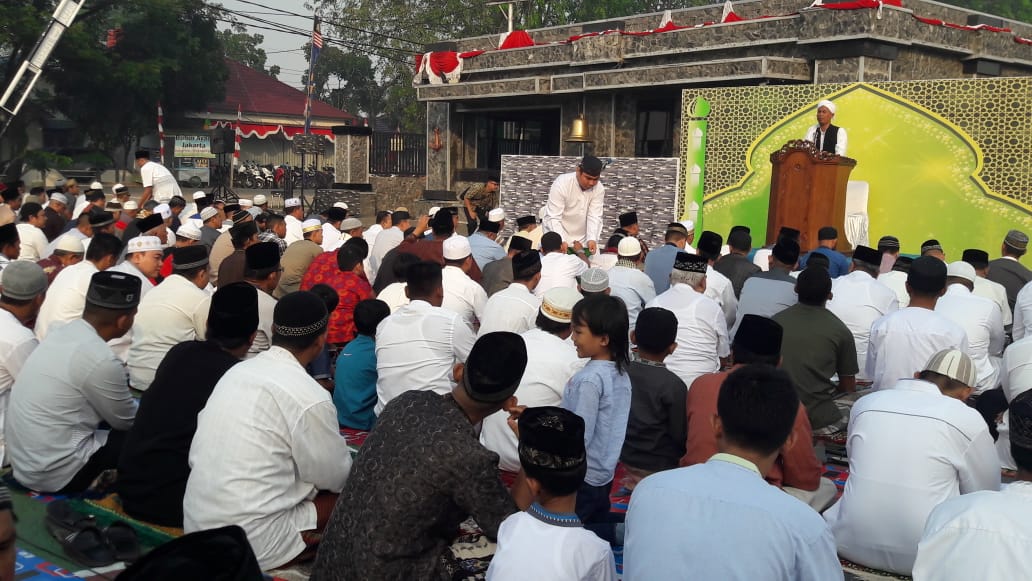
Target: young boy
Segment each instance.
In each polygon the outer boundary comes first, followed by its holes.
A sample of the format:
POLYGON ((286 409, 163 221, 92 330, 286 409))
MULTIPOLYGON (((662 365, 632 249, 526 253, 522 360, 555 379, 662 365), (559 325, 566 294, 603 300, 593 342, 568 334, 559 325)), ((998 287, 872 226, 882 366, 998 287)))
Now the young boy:
POLYGON ((509 516, 499 527, 496 551, 487 573, 488 581, 526 580, 543 581, 611 581, 616 579, 614 558, 608 544, 593 533, 584 529, 575 512, 577 492, 586 474, 587 464, 584 440, 585 423, 581 417, 565 409, 547 406, 525 409, 518 419, 519 456, 526 483, 535 500, 526 510, 509 516))
POLYGON ((653 473, 678 467, 680 458, 684 455, 687 435, 686 403, 687 387, 677 375, 666 368, 662 361, 677 348, 676 338, 678 323, 676 316, 667 309, 654 307, 645 309, 639 314, 631 339, 638 347, 637 357, 628 368, 632 389, 631 405, 627 429, 620 458, 628 473, 623 485, 630 491, 643 478, 653 473))
POLYGON ((358 302, 354 310, 354 319, 357 335, 341 352, 336 362, 335 387, 333 394, 333 401, 337 410, 338 422, 342 427, 364 430, 371 430, 375 422, 374 406, 377 400, 376 392, 377 374, 374 339, 377 325, 390 314, 390 309, 385 302, 373 298, 358 302))

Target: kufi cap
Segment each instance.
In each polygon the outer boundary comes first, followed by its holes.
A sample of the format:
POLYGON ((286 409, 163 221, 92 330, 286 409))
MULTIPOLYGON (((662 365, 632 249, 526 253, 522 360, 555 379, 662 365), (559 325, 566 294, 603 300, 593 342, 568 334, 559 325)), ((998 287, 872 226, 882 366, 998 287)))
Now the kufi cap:
POLYGON ((494 208, 488 212, 488 221, 495 222, 502 222, 505 218, 505 211, 501 208, 494 208))
POLYGON ((398 223, 402 221, 409 220, 411 219, 411 216, 407 210, 395 210, 392 214, 392 218, 394 223, 398 223))
POLYGON ((641 244, 637 238, 631 236, 627 236, 622 238, 617 246, 617 252, 618 256, 629 257, 634 257, 641 254, 641 244))
POLYGON ((200 211, 200 217, 202 221, 207 221, 214 217, 218 214, 218 210, 211 206, 209 206, 200 211))
POLYGON ((783 334, 783 329, 781 325, 772 319, 754 314, 745 314, 735 335, 732 348, 741 348, 754 354, 762 356, 780 356, 783 334))
POLYGON ((54 202, 58 202, 62 204, 67 205, 69 200, 65 194, 58 192, 56 192, 49 195, 49 199, 54 202))
POLYGON ((514 235, 514 236, 510 238, 509 245, 509 251, 515 250, 519 252, 533 250, 533 243, 528 237, 514 235))
POLYGON ((555 287, 550 289, 544 294, 540 310, 541 314, 547 318, 556 322, 563 323, 570 323, 572 320, 572 310, 577 303, 584 297, 575 289, 567 287, 555 287))
POLYGON ((236 223, 230 228, 230 235, 233 237, 247 237, 258 234, 258 226, 253 220, 251 221, 236 223))
POLYGON ((934 257, 928 256, 923 256, 913 260, 908 273, 907 282, 913 289, 926 293, 936 293, 944 289, 947 273, 947 268, 944 262, 934 257))
POLYGON ((536 223, 535 217, 531 215, 525 215, 517 218, 516 223, 518 228, 522 228, 536 223))
POLYGON ((673 269, 689 272, 700 273, 705 274, 707 270, 708 262, 706 258, 680 251, 675 255, 673 269))
POLYGON ((350 217, 343 220, 340 227, 341 231, 349 231, 363 226, 362 221, 358 218, 350 217))
POLYGON ((56 245, 55 250, 75 254, 85 254, 85 247, 81 239, 75 236, 66 234, 59 237, 56 245))
POLYGON ((333 203, 332 207, 348 210, 349 206, 344 202, 340 201, 333 203))
POLYGON ((943 375, 970 387, 976 386, 978 378, 976 368, 970 357, 962 351, 954 349, 938 351, 930 359, 924 367, 922 371, 930 371, 943 375))
POLYGON ((191 240, 200 241, 202 237, 202 234, 200 230, 196 225, 189 221, 187 221, 181 225, 179 229, 175 232, 176 236, 189 239, 191 240))
POLYGON ((443 241, 443 255, 446 260, 463 260, 471 255, 471 247, 468 238, 457 235, 453 235, 443 241))
POLYGON ((258 194, 253 197, 253 205, 258 206, 264 205, 268 203, 267 198, 264 194, 258 194))
POLYGON ((110 225, 114 223, 114 216, 112 212, 103 211, 99 212, 91 212, 88 216, 90 226, 94 228, 101 228, 110 225))
POLYGON ((202 244, 182 247, 173 249, 173 268, 177 270, 186 270, 195 268, 209 263, 208 250, 206 246, 202 244))
POLYGON ((137 159, 150 159, 150 155, 149 151, 145 150, 137 150, 135 153, 134 157, 137 159))
POLYGON ((694 226, 694 222, 691 220, 685 220, 680 222, 680 223, 685 229, 688 233, 694 232, 695 227, 694 226))
POLYGON ((987 267, 989 262, 989 253, 980 249, 964 249, 962 256, 962 260, 969 263, 977 269, 987 267))
POLYGON ((128 187, 121 183, 117 183, 112 186, 112 192, 116 195, 128 192, 128 187))
POLYGON ((249 246, 245 251, 245 262, 248 269, 258 271, 268 269, 277 266, 280 262, 280 256, 278 243, 269 241, 271 242, 262 242, 249 246))
POLYGON ((852 258, 855 260, 878 266, 881 262, 882 253, 875 249, 862 245, 858 245, 854 250, 852 258))
POLYGON ((438 212, 442 209, 438 206, 434 206, 429 209, 428 214, 431 218, 435 217, 438 212))
POLYGON ((2 286, 2 295, 15 300, 30 300, 40 295, 47 289, 48 279, 43 269, 34 262, 23 260, 16 260, 7 265, 0 274, 0 286, 2 286))
POLYGON ((144 233, 154 228, 161 226, 164 222, 164 220, 160 214, 152 213, 152 214, 137 221, 137 226, 140 232, 144 233))
POLYGON ((128 310, 138 306, 141 296, 141 279, 133 275, 107 270, 98 272, 92 275, 85 299, 87 303, 104 308, 118 310, 128 310))
POLYGON ((1011 446, 1032 451, 1032 391, 1026 391, 1015 397, 1010 403, 1008 410, 1008 426, 1011 446))
POLYGON ((139 208, 138 203, 132 200, 127 200, 123 206, 123 210, 129 211, 134 210, 138 210, 139 208))
POLYGON ((126 249, 127 254, 142 252, 157 251, 162 251, 163 247, 160 239, 156 236, 137 236, 128 241, 126 249))
POLYGON ((155 207, 153 211, 154 214, 160 214, 163 220, 167 220, 171 219, 173 215, 170 206, 166 203, 162 203, 155 207))
POLYGON ((1026 250, 1029 240, 1028 236, 1025 233, 1018 230, 1010 230, 1007 234, 1004 241, 1006 245, 1016 250, 1022 251, 1026 250))
POLYGON ((462 381, 463 388, 468 396, 475 401, 483 403, 496 404, 503 402, 513 395, 521 380, 527 365, 527 353, 525 341, 520 335, 509 332, 492 332, 479 337, 466 360, 462 381))
POLYGON ((16 224, 11 223, 0 226, 0 245, 13 244, 19 242, 19 235, 16 224))
POLYGON ((202 191, 197 191, 192 194, 192 199, 195 201, 201 199, 203 199, 207 197, 206 193, 202 191))
POLYGON ((122 205, 119 201, 115 200, 110 200, 106 202, 105 209, 108 210, 117 210, 122 211, 122 205))
POLYGON ((327 209, 326 213, 328 221, 333 222, 343 221, 347 215, 347 211, 339 207, 334 206, 327 209))
POLYGON ((955 261, 947 265, 947 276, 962 278, 972 283, 976 282, 977 275, 974 266, 964 261, 955 261))
POLYGON ((253 218, 250 213, 242 209, 238 210, 232 214, 231 218, 234 224, 242 223, 246 221, 249 221, 253 218))
POLYGON ((453 218, 450 212, 444 212, 438 211, 433 217, 430 224, 432 229, 443 230, 450 230, 453 226, 453 218))
POLYGON ((609 288, 609 276, 605 270, 600 268, 588 268, 580 277, 580 287, 583 292, 602 292, 609 288))
POLYGON ((93 181, 88 188, 92 191, 103 191, 103 186, 101 182, 97 181, 93 181))
POLYGON ((67 180, 66 179, 62 177, 58 177, 54 182, 54 186, 57 187, 62 187, 66 185, 67 184, 67 180))
POLYGON ((261 215, 263 213, 261 209, 253 206, 246 210, 249 215, 254 219, 261 215))
POLYGON ((316 231, 321 229, 322 225, 318 219, 306 219, 302 224, 302 232, 307 233, 316 231))
POLYGON ((697 250, 715 256, 719 255, 720 253, 723 240, 720 234, 712 231, 703 231, 698 240, 697 241, 697 250))
POLYGON ((274 309, 273 320, 273 328, 274 334, 290 337, 310 337, 319 335, 326 329, 329 317, 324 301, 317 294, 307 291, 298 291, 287 294, 278 301, 274 309))
POLYGON ((942 252, 943 248, 938 240, 934 239, 929 239, 922 243, 921 248, 921 252, 922 254, 928 251, 933 250, 938 250, 942 252))
POLYGON ((878 244, 877 244, 879 248, 884 248, 898 250, 901 248, 900 242, 898 238, 894 236, 884 236, 879 239, 878 244))
POLYGON ((223 208, 224 213, 228 216, 232 216, 236 212, 241 209, 240 204, 235 202, 230 203, 224 203, 223 208))
MULTIPOLYGON (((512 269, 514 279, 520 280, 524 280, 533 276, 541 270, 541 266, 540 253, 530 249, 521 251, 512 258, 512 269)), ((515 237, 511 240, 515 241, 519 237, 515 237)))
POLYGON ((832 115, 836 114, 837 108, 833 102, 829 100, 821 100, 817 105, 817 109, 824 107, 828 108, 832 115))
POLYGON ((577 414, 564 408, 552 406, 529 407, 523 411, 518 420, 519 438, 518 453, 522 465, 540 469, 567 472, 580 469, 587 464, 584 436, 585 427, 584 420, 577 414))
POLYGON ((904 256, 898 256, 892 267, 892 270, 900 272, 909 273, 909 271, 914 259, 910 257, 904 256))
MULTIPOLYGON (((800 239, 801 234, 800 230, 791 227, 781 226, 779 230, 777 238, 779 240, 783 238, 788 238, 798 242, 800 239)), ((750 230, 746 229, 747 233, 750 230)))
POLYGON ((224 338, 233 338, 248 337, 256 331, 259 323, 258 304, 258 296, 256 287, 246 282, 238 282, 219 287, 212 297, 207 320, 208 336, 224 338))
POLYGON ((818 229, 818 240, 834 240, 838 238, 838 233, 837 229, 831 226, 826 226, 818 229))
POLYGON ((300 199, 296 198, 287 198, 284 202, 284 208, 290 208, 297 207, 301 205, 300 199))
POLYGON ((488 221, 482 221, 479 226, 479 230, 486 232, 497 233, 501 230, 501 222, 486 220, 488 221))
POLYGON ((680 233, 687 237, 689 232, 682 223, 677 222, 669 223, 666 229, 666 234, 673 232, 680 233))
POLYGON ((241 208, 246 210, 247 209, 253 207, 254 204, 252 200, 245 198, 240 198, 238 201, 241 208))
POLYGON ((800 246, 793 238, 785 237, 779 240, 774 246, 771 251, 774 258, 783 264, 788 265, 795 265, 798 261, 800 253, 800 246))
POLYGON ((599 158, 590 155, 583 157, 579 165, 580 168, 584 174, 594 177, 600 176, 605 166, 599 158))
POLYGON ((632 211, 626 213, 620 214, 618 218, 620 226, 624 227, 636 224, 638 223, 638 217, 636 212, 632 211))

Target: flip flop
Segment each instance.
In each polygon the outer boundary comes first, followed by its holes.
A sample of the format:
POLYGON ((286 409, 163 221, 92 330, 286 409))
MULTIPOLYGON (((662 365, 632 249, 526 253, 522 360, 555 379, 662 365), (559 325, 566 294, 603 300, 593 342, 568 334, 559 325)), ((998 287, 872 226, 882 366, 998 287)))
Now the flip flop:
POLYGON ((136 531, 128 523, 118 520, 113 522, 103 530, 103 535, 111 549, 113 549, 115 560, 120 561, 132 562, 140 559, 140 547, 138 537, 136 531))
POLYGON ((115 554, 96 525, 93 517, 73 510, 64 500, 48 503, 45 525, 48 531, 61 545, 67 555, 77 562, 90 567, 101 567, 113 564, 115 560, 115 554))

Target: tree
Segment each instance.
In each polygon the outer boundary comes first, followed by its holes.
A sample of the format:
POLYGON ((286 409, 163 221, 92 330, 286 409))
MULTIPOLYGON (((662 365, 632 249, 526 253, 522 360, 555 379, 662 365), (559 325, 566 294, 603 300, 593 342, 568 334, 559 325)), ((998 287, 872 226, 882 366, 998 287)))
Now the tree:
POLYGON ((219 37, 224 49, 226 57, 239 62, 255 70, 260 71, 275 78, 280 72, 280 67, 275 65, 266 69, 267 54, 260 46, 264 40, 263 34, 248 34, 244 32, 227 29, 219 32, 219 37))
MULTIPOLYGON (((384 110, 384 90, 377 81, 375 68, 371 59, 365 54, 349 52, 330 45, 324 45, 314 70, 315 93, 316 97, 340 109, 356 114, 360 112, 374 119, 384 110)), ((310 46, 305 46, 306 59, 310 59, 310 46)))

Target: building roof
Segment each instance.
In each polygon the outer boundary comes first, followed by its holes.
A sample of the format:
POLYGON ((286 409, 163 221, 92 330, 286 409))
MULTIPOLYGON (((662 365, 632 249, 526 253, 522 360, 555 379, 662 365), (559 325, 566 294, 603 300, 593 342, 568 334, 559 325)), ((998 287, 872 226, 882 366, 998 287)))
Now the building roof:
MULTIPOLYGON (((229 113, 235 115, 239 106, 244 116, 254 116, 303 117, 305 102, 305 93, 285 83, 236 61, 225 59, 229 74, 225 86, 225 99, 220 103, 212 103, 209 108, 210 113, 229 113)), ((317 100, 312 101, 312 117, 338 121, 344 124, 354 123, 357 119, 354 115, 317 100)))

